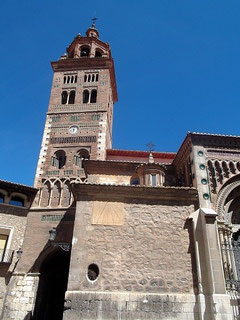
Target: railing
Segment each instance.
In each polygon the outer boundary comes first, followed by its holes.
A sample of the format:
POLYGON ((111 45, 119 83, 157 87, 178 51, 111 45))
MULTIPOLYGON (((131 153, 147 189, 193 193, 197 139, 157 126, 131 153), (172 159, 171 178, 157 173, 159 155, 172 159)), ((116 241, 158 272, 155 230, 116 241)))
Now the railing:
POLYGON ((223 263, 225 277, 226 285, 226 289, 229 291, 236 291, 240 292, 240 241, 228 240, 224 240, 221 244, 223 263))
POLYGON ((13 250, 0 250, 0 263, 11 263, 13 258, 14 252, 13 250))

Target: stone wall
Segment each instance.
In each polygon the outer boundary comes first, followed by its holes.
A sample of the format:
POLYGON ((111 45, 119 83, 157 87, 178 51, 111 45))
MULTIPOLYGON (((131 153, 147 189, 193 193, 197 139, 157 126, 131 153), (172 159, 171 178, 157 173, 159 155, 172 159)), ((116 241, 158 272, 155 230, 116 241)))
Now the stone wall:
MULTIPOLYGON (((125 205, 124 222, 122 226, 113 226, 95 225, 88 229, 84 250, 87 254, 87 259, 86 263, 96 263, 100 268, 100 275, 98 280, 93 285, 86 278, 80 286, 83 289, 110 291, 168 292, 193 292, 193 277, 192 268, 193 248, 190 237, 189 232, 190 225, 186 221, 190 213, 193 212, 193 207, 168 206, 153 204, 130 203, 125 205)), ((91 224, 91 215, 85 211, 85 219, 91 224)), ((90 211, 93 204, 88 204, 90 211)))
POLYGON ((17 320, 30 319, 34 309, 34 305, 38 283, 39 278, 37 274, 14 274, 11 280, 8 290, 8 294, 5 301, 4 308, 4 313, 2 317, 2 320, 14 319, 17 320))
MULTIPOLYGON (((22 245, 26 224, 26 218, 25 214, 27 209, 22 208, 18 208, 13 206, 2 204, 0 207, 0 227, 3 229, 8 229, 10 233, 8 241, 8 250, 16 252, 22 245)), ((1 313, 8 284, 11 277, 13 271, 17 262, 16 254, 14 254, 11 264, 5 263, 0 263, 0 315, 1 313)))
POLYGON ((170 319, 179 317, 183 319, 193 319, 196 306, 197 281, 195 263, 195 255, 192 234, 192 224, 188 217, 194 210, 194 205, 187 201, 178 201, 123 199, 114 200, 108 195, 110 200, 105 200, 107 205, 103 206, 104 200, 94 200, 78 201, 77 204, 68 288, 66 295, 66 310, 64 314, 64 319, 91 319, 170 319), (87 272, 89 264, 97 264, 100 271, 98 278, 93 281, 88 280, 87 272), (100 208, 99 216, 106 216, 99 221, 105 221, 101 225, 96 218, 97 211, 96 207, 100 208))

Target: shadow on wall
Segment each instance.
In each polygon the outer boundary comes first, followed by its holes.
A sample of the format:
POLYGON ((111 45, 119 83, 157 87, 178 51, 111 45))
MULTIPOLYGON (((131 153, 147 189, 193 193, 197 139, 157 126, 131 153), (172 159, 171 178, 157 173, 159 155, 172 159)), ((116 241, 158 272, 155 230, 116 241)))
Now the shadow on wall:
POLYGON ((38 256, 33 265, 29 270, 28 272, 31 273, 40 272, 41 266, 44 261, 58 250, 59 246, 57 244, 64 243, 70 244, 70 251, 71 249, 71 245, 72 241, 74 224, 75 216, 75 203, 73 203, 67 210, 59 223, 56 228, 56 236, 54 240, 55 241, 52 241, 48 240, 43 249, 38 256), (65 223, 68 222, 67 224, 65 223))

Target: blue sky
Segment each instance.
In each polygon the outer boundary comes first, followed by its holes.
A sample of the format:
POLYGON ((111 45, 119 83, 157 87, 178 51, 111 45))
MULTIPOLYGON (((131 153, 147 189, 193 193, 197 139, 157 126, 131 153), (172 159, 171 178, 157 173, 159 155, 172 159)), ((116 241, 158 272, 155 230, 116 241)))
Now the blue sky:
POLYGON ((114 114, 113 148, 144 150, 149 141, 153 142, 157 151, 177 151, 188 130, 195 131, 226 134, 240 134, 239 124, 240 84, 239 76, 240 72, 239 60, 240 54, 240 0, 203 0, 199 1, 187 0, 128 0, 115 1, 111 0, 73 1, 0 0, 0 39, 1 43, 0 58, 1 69, 0 86, 1 103, 0 134, 1 138, 0 179, 32 185, 37 163, 52 79, 50 61, 57 60, 78 33, 84 34, 94 16, 98 17, 97 26, 102 40, 110 43, 115 63, 119 100, 115 107, 114 114))

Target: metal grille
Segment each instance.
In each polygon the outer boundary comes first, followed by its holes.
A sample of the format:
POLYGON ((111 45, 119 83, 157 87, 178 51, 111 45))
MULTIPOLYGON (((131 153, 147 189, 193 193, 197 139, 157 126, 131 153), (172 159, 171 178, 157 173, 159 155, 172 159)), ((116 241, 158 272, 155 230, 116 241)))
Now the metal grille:
POLYGON ((233 240, 231 241, 224 240, 221 245, 222 249, 223 263, 225 278, 226 282, 227 290, 232 290, 240 292, 240 239, 236 241, 233 240))

